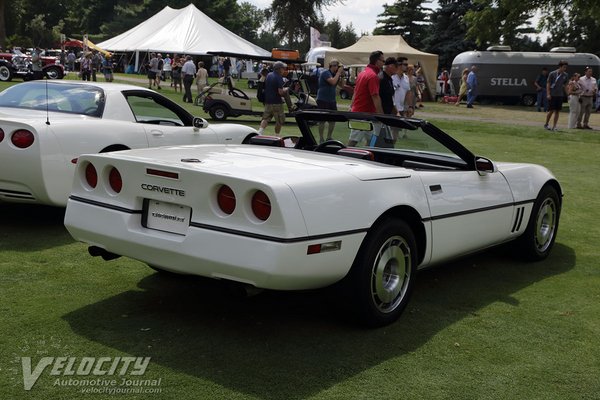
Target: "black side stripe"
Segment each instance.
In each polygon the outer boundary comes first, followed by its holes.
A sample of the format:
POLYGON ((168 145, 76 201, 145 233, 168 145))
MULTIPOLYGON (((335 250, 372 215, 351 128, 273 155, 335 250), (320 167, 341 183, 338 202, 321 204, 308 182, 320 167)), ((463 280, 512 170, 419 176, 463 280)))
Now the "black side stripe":
POLYGON ((100 207, 131 214, 141 214, 143 210, 134 210, 123 207, 113 205, 94 200, 88 199, 73 195, 72 194, 69 198, 72 200, 100 207))
POLYGON ((492 206, 475 209, 468 210, 452 213, 439 215, 435 216, 431 216, 430 218, 426 218, 422 219, 423 222, 432 221, 448 218, 451 218, 459 216, 466 215, 498 209, 520 205, 523 204, 532 203, 536 200, 529 200, 525 201, 521 201, 516 203, 510 203, 500 204, 492 206))
MULTIPOLYGON (((244 236, 261 240, 271 241, 281 243, 292 243, 313 240, 320 240, 335 237, 368 232, 369 227, 352 230, 336 232, 318 235, 292 238, 283 238, 258 234, 200 223, 191 221, 190 226, 198 228, 216 231, 235 235, 244 236)), ((529 200, 516 203, 509 203, 452 213, 422 219, 421 222, 427 222, 482 212, 535 202, 535 200, 529 200)), ((142 210, 134 210, 123 207, 112 205, 98 201, 71 195, 70 199, 76 201, 121 212, 132 214, 142 214, 142 210)), ((521 212, 520 220, 517 225, 520 226, 524 212, 521 212)))
POLYGON ((194 222, 190 222, 190 226, 198 228, 220 232, 234 235, 243 236, 260 240, 263 240, 281 243, 294 243, 307 241, 320 240, 329 238, 350 235, 368 232, 368 228, 364 228, 352 230, 336 232, 318 235, 300 237, 290 238, 283 238, 266 235, 258 234, 215 226, 211 225, 194 222))
POLYGON ((0 193, 4 193, 8 194, 19 195, 29 196, 33 197, 33 195, 31 193, 27 192, 17 191, 5 189, 0 189, 0 193))

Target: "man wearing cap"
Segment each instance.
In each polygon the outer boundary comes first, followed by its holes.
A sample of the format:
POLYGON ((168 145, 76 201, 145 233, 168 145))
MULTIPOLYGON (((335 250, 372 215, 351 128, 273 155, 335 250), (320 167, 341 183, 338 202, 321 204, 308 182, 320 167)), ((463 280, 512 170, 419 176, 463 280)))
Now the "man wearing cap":
MULTIPOLYGON (((357 76, 351 108, 351 112, 383 113, 380 95, 379 94, 380 84, 378 74, 384 64, 385 59, 382 51, 373 51, 369 57, 369 63, 365 69, 357 76)), ((348 146, 351 147, 356 146, 357 143, 364 139, 368 144, 371 140, 371 132, 352 130, 349 137, 348 146)))
MULTIPOLYGON (((343 67, 341 67, 338 60, 334 59, 329 62, 329 69, 321 72, 318 79, 318 88, 316 101, 319 109, 324 109, 337 110, 336 95, 336 87, 341 81, 341 76, 343 72, 343 67)), ((335 122, 329 120, 328 127, 327 140, 331 140, 333 131, 335 126, 335 122)), ((325 122, 320 122, 318 130, 321 144, 324 140, 324 132, 325 122)))
POLYGON ((273 66, 273 71, 268 74, 265 81, 264 97, 265 99, 265 110, 263 114, 258 133, 263 134, 265 129, 272 118, 275 117, 275 134, 279 135, 282 127, 285 122, 285 116, 282 97, 288 93, 288 88, 284 88, 283 72, 287 68, 286 64, 280 61, 276 61, 273 66))
POLYGON ((582 93, 579 98, 580 104, 580 110, 577 117, 577 129, 592 129, 589 125, 590 114, 593 106, 593 98, 598 89, 596 80, 592 75, 592 68, 588 66, 585 69, 585 75, 579 79, 579 84, 582 89, 582 93), (583 119, 583 125, 581 124, 583 119))

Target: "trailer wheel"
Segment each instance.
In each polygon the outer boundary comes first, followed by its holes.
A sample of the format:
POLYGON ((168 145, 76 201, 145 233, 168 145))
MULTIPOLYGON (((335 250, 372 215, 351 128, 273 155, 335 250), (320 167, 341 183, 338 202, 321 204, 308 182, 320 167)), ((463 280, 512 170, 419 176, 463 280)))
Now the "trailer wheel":
POLYGON ((537 96, 531 94, 527 94, 522 96, 522 101, 521 99, 522 104, 529 107, 529 106, 533 106, 536 102, 537 98, 537 96))

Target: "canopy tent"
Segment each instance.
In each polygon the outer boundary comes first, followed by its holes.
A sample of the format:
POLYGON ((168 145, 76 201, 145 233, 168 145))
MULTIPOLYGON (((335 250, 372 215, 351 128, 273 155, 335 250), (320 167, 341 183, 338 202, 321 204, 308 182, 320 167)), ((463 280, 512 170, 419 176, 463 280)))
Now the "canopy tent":
POLYGON ((131 29, 111 39, 98 43, 100 47, 113 51, 124 52, 136 52, 136 71, 140 52, 154 51, 158 52, 196 55, 205 54, 209 51, 222 51, 270 57, 271 53, 238 36, 217 23, 191 4, 186 7, 181 9, 174 9, 168 6, 150 18, 131 29))
MULTIPOLYGON (((62 44, 66 47, 73 47, 84 48, 84 41, 72 38, 67 38, 69 39, 62 44)), ((90 49, 96 50, 107 56, 112 54, 99 46, 95 44, 88 39, 87 40, 87 47, 90 49)))
POLYGON ((368 64, 370 53, 377 50, 381 50, 385 57, 393 56, 394 57, 403 56, 408 58, 408 62, 416 65, 418 62, 421 66, 426 80, 427 88, 431 98, 435 98, 436 82, 438 63, 438 56, 434 54, 426 53, 409 46, 403 38, 399 35, 377 35, 375 36, 363 36, 353 45, 342 49, 327 51, 325 58, 325 64, 328 65, 329 61, 334 58, 339 60, 341 64, 347 65, 354 64, 368 64))

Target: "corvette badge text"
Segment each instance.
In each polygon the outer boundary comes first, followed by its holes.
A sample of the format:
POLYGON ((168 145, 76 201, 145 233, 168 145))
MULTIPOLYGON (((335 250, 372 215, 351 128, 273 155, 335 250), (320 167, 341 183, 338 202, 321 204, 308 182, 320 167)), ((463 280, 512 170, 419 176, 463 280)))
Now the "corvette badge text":
POLYGON ((130 393, 161 393, 161 379, 147 379, 137 378, 144 375, 152 357, 43 357, 34 364, 32 357, 21 357, 24 390, 30 391, 43 373, 47 371, 50 376, 55 377, 52 381, 52 387, 75 387, 80 388, 81 392, 93 394, 98 393, 115 394, 130 393))
POLYGON ((181 196, 185 196, 185 191, 180 189, 172 188, 144 183, 140 185, 143 190, 160 192, 161 193, 174 195, 181 196))

